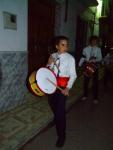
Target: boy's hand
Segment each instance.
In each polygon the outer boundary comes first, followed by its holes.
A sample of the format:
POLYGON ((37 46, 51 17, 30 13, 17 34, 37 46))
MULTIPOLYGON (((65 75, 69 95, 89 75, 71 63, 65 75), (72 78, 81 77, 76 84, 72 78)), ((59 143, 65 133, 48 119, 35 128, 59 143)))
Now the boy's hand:
POLYGON ((90 57, 92 58, 88 61, 91 62, 96 63, 96 57, 90 57))
POLYGON ((69 96, 69 88, 64 88, 66 89, 62 90, 62 94, 66 95, 64 96, 69 96))
POLYGON ((51 55, 48 60, 48 63, 46 64, 51 65, 54 61, 54 59, 51 55))
POLYGON ((96 63, 96 59, 92 59, 88 62, 91 62, 96 63))

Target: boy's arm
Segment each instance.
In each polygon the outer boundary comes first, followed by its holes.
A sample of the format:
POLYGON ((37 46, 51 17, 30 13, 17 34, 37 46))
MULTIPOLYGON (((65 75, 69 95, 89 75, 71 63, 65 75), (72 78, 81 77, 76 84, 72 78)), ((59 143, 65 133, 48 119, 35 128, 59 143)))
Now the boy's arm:
POLYGON ((75 59, 74 58, 70 61, 69 66, 69 72, 70 78, 68 82, 67 87, 69 89, 71 89, 73 85, 75 80, 76 80, 77 76, 76 72, 75 59))
POLYGON ((83 49, 82 55, 79 62, 78 66, 81 67, 86 60, 86 56, 85 52, 86 54, 85 49, 83 49))
POLYGON ((75 61, 74 58, 70 61, 69 66, 69 72, 70 76, 67 86, 63 91, 62 89, 62 93, 66 96, 69 96, 69 91, 72 87, 76 78, 77 78, 75 65, 75 61))

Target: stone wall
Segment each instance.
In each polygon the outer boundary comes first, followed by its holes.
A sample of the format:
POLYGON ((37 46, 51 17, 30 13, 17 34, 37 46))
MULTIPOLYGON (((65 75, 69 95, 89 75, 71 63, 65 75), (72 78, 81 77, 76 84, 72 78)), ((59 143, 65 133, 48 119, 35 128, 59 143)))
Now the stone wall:
POLYGON ((27 89, 26 85, 27 69, 28 71, 27 64, 27 52, 17 51, 14 52, 12 51, 8 52, 0 52, 0 111, 3 112, 15 107, 19 105, 20 105, 25 102, 25 97, 28 92, 27 89))

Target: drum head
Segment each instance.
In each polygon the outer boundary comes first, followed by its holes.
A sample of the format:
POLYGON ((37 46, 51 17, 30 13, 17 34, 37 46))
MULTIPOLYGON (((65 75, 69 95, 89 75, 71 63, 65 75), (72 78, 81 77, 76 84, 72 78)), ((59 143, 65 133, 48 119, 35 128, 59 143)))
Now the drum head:
POLYGON ((56 88, 56 86, 52 84, 49 80, 51 80, 51 81, 55 83, 53 84, 57 84, 56 76, 55 75, 50 69, 46 68, 41 68, 37 71, 36 76, 36 78, 37 84, 42 91, 47 94, 51 94, 55 92, 56 88))

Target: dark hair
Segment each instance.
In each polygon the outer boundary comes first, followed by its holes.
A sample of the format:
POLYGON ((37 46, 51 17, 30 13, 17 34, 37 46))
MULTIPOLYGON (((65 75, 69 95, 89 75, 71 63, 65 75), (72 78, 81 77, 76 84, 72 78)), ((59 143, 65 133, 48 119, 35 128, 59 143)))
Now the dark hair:
POLYGON ((99 36, 94 35, 90 37, 89 41, 90 43, 94 40, 97 40, 97 42, 99 38, 97 37, 99 36))
POLYGON ((68 37, 61 35, 59 36, 55 36, 51 41, 51 47, 50 45, 52 53, 53 51, 56 52, 57 51, 56 46, 57 45, 59 44, 61 40, 64 40, 69 41, 68 37))
POLYGON ((68 37, 64 36, 56 36, 53 41, 54 42, 54 46, 59 44, 61 40, 65 40, 68 41, 69 40, 68 37))
POLYGON ((57 51, 56 46, 57 45, 59 44, 61 40, 64 40, 69 41, 68 37, 61 35, 60 36, 56 36, 51 39, 51 45, 50 43, 51 52, 56 52, 57 51))

